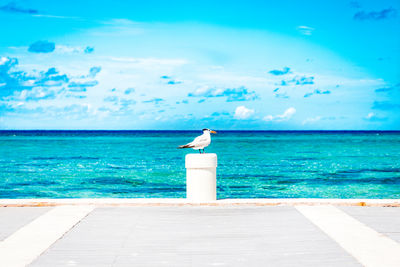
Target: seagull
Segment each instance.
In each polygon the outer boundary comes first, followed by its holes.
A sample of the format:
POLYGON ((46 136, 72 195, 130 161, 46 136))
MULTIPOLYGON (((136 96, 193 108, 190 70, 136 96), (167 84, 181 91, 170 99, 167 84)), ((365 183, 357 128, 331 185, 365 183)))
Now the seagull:
POLYGON ((206 128, 206 129, 201 130, 203 131, 203 134, 197 137, 191 142, 185 145, 182 145, 178 147, 179 149, 186 148, 191 148, 196 150, 198 149, 201 155, 201 151, 202 149, 204 154, 204 148, 208 146, 211 142, 211 138, 210 133, 216 134, 217 132, 206 128))

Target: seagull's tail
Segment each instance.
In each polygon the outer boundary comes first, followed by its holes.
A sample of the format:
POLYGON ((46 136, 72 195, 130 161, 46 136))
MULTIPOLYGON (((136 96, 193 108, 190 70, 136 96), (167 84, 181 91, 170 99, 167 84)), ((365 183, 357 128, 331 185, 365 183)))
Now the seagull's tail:
POLYGON ((187 144, 188 145, 182 145, 177 148, 179 149, 188 148, 192 148, 195 146, 191 145, 187 144))

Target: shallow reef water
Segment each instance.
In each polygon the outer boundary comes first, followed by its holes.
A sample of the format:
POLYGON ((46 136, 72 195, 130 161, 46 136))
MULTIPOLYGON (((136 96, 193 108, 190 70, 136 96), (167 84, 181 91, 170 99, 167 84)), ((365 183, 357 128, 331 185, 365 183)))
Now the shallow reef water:
MULTIPOLYGON (((131 198, 185 198, 185 177, 184 158, 186 153, 198 153, 198 151, 177 149, 177 146, 189 142, 202 132, 196 131, 0 131, 0 198, 100 198, 104 197, 131 198)), ((205 152, 218 154, 217 185, 219 199, 228 198, 400 198, 400 132, 315 131, 219 131, 205 152)))

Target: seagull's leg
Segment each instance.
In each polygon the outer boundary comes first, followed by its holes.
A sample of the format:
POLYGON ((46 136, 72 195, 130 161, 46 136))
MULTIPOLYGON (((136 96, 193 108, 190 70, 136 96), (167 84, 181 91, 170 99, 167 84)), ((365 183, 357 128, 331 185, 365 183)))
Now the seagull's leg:
POLYGON ((199 149, 199 153, 201 154, 201 149, 199 149))
POLYGON ((203 153, 205 153, 204 147, 203 149, 203 153))

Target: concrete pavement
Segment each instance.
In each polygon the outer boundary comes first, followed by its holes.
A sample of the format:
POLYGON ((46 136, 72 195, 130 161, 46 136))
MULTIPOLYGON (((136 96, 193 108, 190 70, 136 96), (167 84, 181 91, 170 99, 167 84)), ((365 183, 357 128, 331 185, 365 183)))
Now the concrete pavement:
MULTIPOLYGON (((262 266, 376 266, 376 258, 379 262, 379 249, 373 260, 363 257, 362 253, 378 247, 377 243, 390 247, 384 258, 391 257, 394 264, 400 263, 400 207, 367 207, 320 205, 316 206, 307 205, 316 218, 306 214, 296 205, 259 206, 255 205, 215 206, 156 206, 136 207, 120 205, 116 207, 106 206, 91 206, 85 209, 86 215, 75 216, 76 221, 58 228, 64 228, 63 233, 57 232, 53 242, 30 262, 30 266, 262 266), (366 228, 362 236, 352 238, 350 245, 333 235, 343 234, 341 223, 350 220, 354 224, 346 227, 366 228), (318 221, 318 213, 334 217, 336 223, 329 226, 331 231, 318 221), (361 254, 352 250, 353 246, 360 246, 361 254), (357 238, 364 243, 358 244, 357 238)), ((27 233, 34 222, 39 236, 42 230, 44 235, 51 231, 38 227, 37 221, 42 218, 41 224, 45 223, 44 216, 58 207, 21 207, 17 208, 3 207, 0 211, 0 266, 3 266, 1 254, 5 243, 23 227, 27 233), (25 214, 24 220, 20 220, 21 214, 25 214)), ((83 205, 69 206, 67 218, 73 215, 74 208, 82 210, 83 205)), ((17 259, 14 266, 25 266, 19 264, 17 259)), ((24 235, 18 240, 23 243, 24 235)), ((65 211, 59 210, 59 217, 65 211)), ((26 245, 21 244, 22 251, 26 245)), ((351 229, 344 229, 351 233, 351 229)), ((35 242, 27 238, 28 242, 35 242)))

